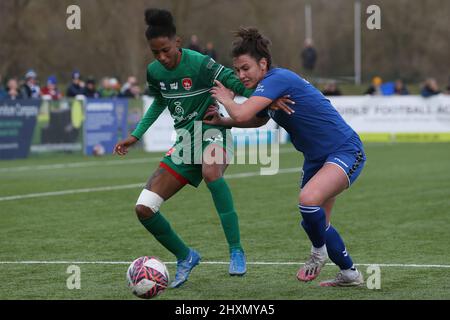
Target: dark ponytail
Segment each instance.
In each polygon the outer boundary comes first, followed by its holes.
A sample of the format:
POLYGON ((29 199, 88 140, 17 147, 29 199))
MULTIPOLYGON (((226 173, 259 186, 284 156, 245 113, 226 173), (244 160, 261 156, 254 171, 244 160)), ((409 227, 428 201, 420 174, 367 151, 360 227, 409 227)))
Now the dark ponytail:
POLYGON ((248 54, 259 62, 262 58, 266 58, 268 67, 270 69, 272 62, 271 54, 269 49, 269 45, 271 44, 270 40, 263 36, 259 32, 256 28, 249 27, 249 28, 241 27, 238 31, 234 32, 234 36, 240 38, 233 43, 232 53, 232 57, 234 58, 244 54, 248 54))
POLYGON ((173 38, 176 34, 176 29, 172 15, 169 11, 161 9, 156 9, 152 8, 145 11, 145 20, 148 27, 145 34, 147 39, 148 40, 159 37, 164 37, 173 38))

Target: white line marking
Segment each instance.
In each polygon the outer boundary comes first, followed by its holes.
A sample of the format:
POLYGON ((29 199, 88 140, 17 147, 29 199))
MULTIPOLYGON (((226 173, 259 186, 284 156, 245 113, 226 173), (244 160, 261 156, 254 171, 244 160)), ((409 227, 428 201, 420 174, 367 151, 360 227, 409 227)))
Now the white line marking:
MULTIPOLYGON (((79 264, 102 265, 129 265, 133 261, 41 261, 31 260, 27 261, 26 260, 22 261, 0 261, 0 265, 13 264, 41 264, 45 265, 56 264, 72 264, 76 265, 79 264)), ((389 267, 412 268, 450 268, 450 265, 428 264, 402 264, 394 263, 396 264, 363 263, 358 264, 354 264, 357 266, 371 266, 375 265, 381 267, 389 267)), ((248 265, 300 265, 305 264, 298 262, 247 262, 248 265)), ((230 261, 203 261, 199 264, 218 265, 228 265, 230 261)), ((175 260, 169 262, 165 262, 165 264, 176 264, 175 260)), ((336 266, 332 263, 328 263, 325 265, 332 266, 336 266)))
POLYGON ((73 162, 71 163, 60 163, 43 165, 29 166, 24 166, 5 168, 0 168, 0 173, 17 172, 32 170, 34 171, 47 170, 63 169, 74 168, 93 167, 98 166, 121 165, 129 164, 146 163, 150 163, 156 161, 161 160, 162 157, 153 157, 149 158, 129 159, 114 160, 96 161, 73 162))
MULTIPOLYGON (((19 200, 23 199, 53 196, 69 195, 74 194, 106 191, 119 190, 137 188, 143 188, 146 183, 136 183, 132 184, 113 186, 108 186, 92 188, 76 189, 57 191, 51 192, 35 193, 0 197, 0 201, 4 201, 19 200)), ((225 179, 233 179, 257 176, 260 176, 260 171, 254 171, 252 172, 248 172, 233 174, 225 175, 225 179)), ((277 173, 285 173, 300 172, 301 168, 292 168, 280 169, 277 173)))
MULTIPOLYGON (((93 161, 86 161, 67 163, 59 163, 43 165, 8 167, 10 168, 0 168, 0 173, 5 173, 26 171, 30 170, 34 171, 47 170, 64 169, 89 167, 102 166, 102 167, 112 165, 110 166, 119 165, 133 164, 146 163, 150 163, 162 160, 162 155, 158 157, 143 158, 135 159, 119 159, 115 160, 93 161)), ((280 149, 278 154, 298 152, 298 151, 294 149, 280 149)))

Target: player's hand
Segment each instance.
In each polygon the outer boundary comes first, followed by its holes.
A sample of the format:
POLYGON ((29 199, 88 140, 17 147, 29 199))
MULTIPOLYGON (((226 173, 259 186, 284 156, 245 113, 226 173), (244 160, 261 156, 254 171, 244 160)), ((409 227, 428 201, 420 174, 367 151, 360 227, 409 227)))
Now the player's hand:
POLYGON ((218 101, 223 104, 229 101, 234 99, 234 93, 230 90, 225 87, 220 81, 216 80, 214 81, 216 85, 211 89, 210 90, 212 97, 216 99, 218 101))
POLYGON ((214 105, 210 105, 206 111, 205 115, 204 116, 203 121, 205 124, 214 125, 219 125, 223 124, 221 122, 222 116, 220 115, 218 106, 214 105))
POLYGON ((292 105, 296 103, 288 98, 291 96, 287 95, 277 99, 270 104, 269 107, 272 110, 282 110, 286 113, 290 115, 291 114, 296 112, 289 106, 289 104, 292 105))
POLYGON ((115 146, 113 152, 113 154, 117 154, 121 156, 123 156, 127 154, 128 152, 128 148, 138 141, 138 140, 136 137, 132 136, 128 137, 128 138, 118 142, 115 146))

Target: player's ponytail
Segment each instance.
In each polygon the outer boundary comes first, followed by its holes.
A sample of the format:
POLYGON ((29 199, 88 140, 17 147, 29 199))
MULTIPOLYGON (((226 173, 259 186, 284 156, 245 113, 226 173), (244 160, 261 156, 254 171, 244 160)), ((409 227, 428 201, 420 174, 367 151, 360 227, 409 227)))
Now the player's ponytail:
POLYGON ((271 54, 269 49, 269 45, 271 44, 270 40, 263 36, 256 28, 250 27, 246 28, 241 26, 234 34, 239 39, 233 42, 232 55, 233 58, 245 54, 249 55, 258 61, 259 61, 263 58, 266 58, 268 68, 270 69, 272 62, 271 54))
POLYGON ((145 21, 148 26, 145 34, 147 39, 148 40, 159 37, 164 37, 173 38, 176 34, 176 28, 174 22, 173 16, 169 11, 161 9, 156 9, 152 8, 145 11, 145 21))

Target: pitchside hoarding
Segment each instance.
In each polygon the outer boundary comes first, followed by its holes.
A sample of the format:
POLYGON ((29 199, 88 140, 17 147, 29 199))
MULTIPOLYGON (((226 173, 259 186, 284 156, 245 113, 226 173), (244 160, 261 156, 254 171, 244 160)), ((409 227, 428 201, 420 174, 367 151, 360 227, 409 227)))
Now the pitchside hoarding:
POLYGON ((29 154, 32 137, 36 123, 37 116, 39 112, 40 100, 2 100, 0 103, 0 159, 7 159, 26 158, 29 154))
POLYGON ((426 98, 419 96, 349 96, 327 97, 347 122, 355 131, 359 133, 363 141, 376 141, 380 142, 391 141, 434 141, 438 142, 443 141, 450 141, 450 96, 441 94, 435 96, 426 98))
POLYGON ((84 153, 87 155, 100 155, 112 153, 115 145, 119 139, 125 137, 127 133, 127 99, 87 99, 85 110, 84 135, 84 153))

